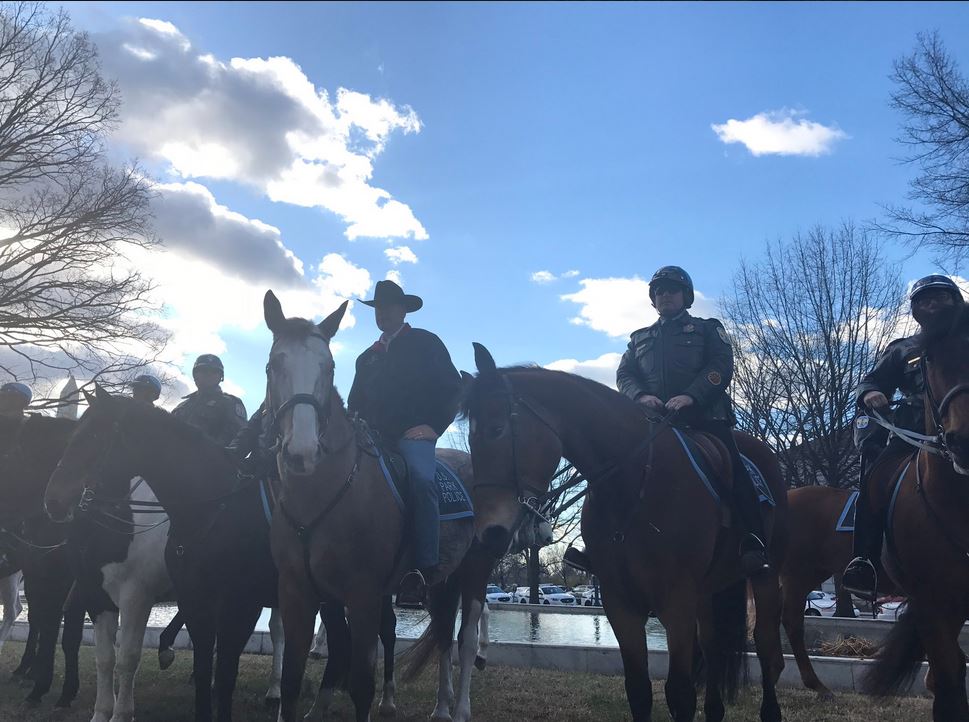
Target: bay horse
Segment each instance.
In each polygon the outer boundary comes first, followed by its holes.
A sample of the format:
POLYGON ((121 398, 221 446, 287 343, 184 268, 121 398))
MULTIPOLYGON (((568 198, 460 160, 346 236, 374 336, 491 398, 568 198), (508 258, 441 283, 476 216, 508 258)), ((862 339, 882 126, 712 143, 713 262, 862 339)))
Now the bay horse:
POLYGON ((915 456, 874 467, 870 476, 875 507, 886 514, 886 543, 882 558, 885 570, 908 597, 907 610, 900 616, 875 657, 874 665, 863 680, 863 690, 878 697, 896 694, 909 686, 926 656, 934 679, 933 721, 938 722, 969 722, 969 705, 966 693, 966 656, 959 646, 959 635, 969 614, 969 431, 969 311, 957 311, 953 324, 940 333, 926 335, 922 360, 925 383, 926 428, 935 438, 922 444, 915 456))
MULTIPOLYGON (((474 344, 478 374, 464 403, 476 479, 476 535, 483 545, 503 554, 512 532, 524 517, 523 506, 544 497, 562 456, 590 481, 581 521, 587 553, 600 582, 605 612, 619 643, 628 700, 634 722, 651 720, 652 696, 644 629, 651 609, 667 631, 670 664, 665 697, 675 722, 694 720, 697 705, 694 681, 694 648, 698 633, 707 673, 705 719, 716 722, 724 718, 723 697, 734 698, 745 667, 747 582, 741 575, 738 554, 740 530, 724 526, 726 512, 703 482, 669 424, 649 421, 635 402, 597 382, 567 373, 528 366, 499 369, 485 346, 474 344)), ((757 612, 754 636, 762 674, 761 722, 779 722, 782 717, 774 688, 783 666, 779 632, 781 607, 777 573, 771 570, 751 580, 757 612)), ((742 452, 756 463, 767 481, 776 504, 767 520, 772 570, 780 569, 786 544, 786 491, 777 459, 767 446, 739 432, 736 437, 742 452)), ((720 448, 716 465, 718 478, 730 480, 731 466, 725 449, 720 448)))
MULTIPOLYGON (((295 719, 300 688, 313 635, 314 617, 322 601, 346 607, 350 630, 349 690, 358 722, 368 721, 375 691, 374 678, 376 646, 383 598, 394 590, 409 562, 404 537, 405 517, 383 472, 381 456, 366 428, 350 418, 333 384, 334 364, 329 345, 346 311, 347 301, 318 325, 300 318, 286 318, 277 297, 269 290, 264 299, 264 318, 274 337, 267 365, 267 401, 278 443, 278 463, 282 480, 279 507, 272 524, 272 552, 279 570, 279 600, 286 635, 279 720, 288 722, 295 719)), ((473 537, 473 520, 465 518, 442 523, 440 576, 447 578, 457 567, 473 537)), ((471 465, 458 463, 461 453, 440 449, 438 458, 451 456, 451 465, 467 485, 470 480, 463 476, 471 465)), ((319 714, 329 698, 319 696, 311 714, 319 714)))
POLYGON ((43 496, 47 480, 58 462, 76 425, 75 421, 31 414, 23 418, 0 416, 0 543, 5 559, 4 572, 22 570, 30 633, 21 661, 13 675, 34 681, 26 702, 31 705, 37 705, 52 685, 54 658, 62 618, 64 630, 61 642, 65 663, 62 691, 56 703, 57 707, 69 707, 79 689, 78 656, 83 630, 84 608, 74 599, 65 607, 74 580, 66 547, 67 527, 53 523, 44 515, 43 496))
POLYGON ((163 410, 128 398, 114 397, 98 385, 46 492, 46 508, 53 519, 69 519, 80 504, 114 499, 111 484, 142 476, 170 517, 171 529, 164 558, 194 647, 195 719, 201 722, 212 720, 212 682, 213 650, 219 648, 215 671, 216 719, 227 722, 232 719, 232 697, 238 672, 239 658, 263 608, 276 606, 277 575, 269 549, 269 526, 259 485, 238 475, 235 462, 222 447, 163 410))

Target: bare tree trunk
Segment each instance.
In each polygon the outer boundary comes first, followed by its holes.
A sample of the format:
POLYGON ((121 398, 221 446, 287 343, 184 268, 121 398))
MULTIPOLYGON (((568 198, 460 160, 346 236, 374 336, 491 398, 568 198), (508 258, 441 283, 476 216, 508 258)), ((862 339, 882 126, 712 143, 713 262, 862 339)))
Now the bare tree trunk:
POLYGON ((541 549, 537 546, 530 546, 528 552, 528 561, 527 572, 528 584, 530 591, 530 603, 535 604, 539 604, 539 594, 540 572, 539 553, 541 549))

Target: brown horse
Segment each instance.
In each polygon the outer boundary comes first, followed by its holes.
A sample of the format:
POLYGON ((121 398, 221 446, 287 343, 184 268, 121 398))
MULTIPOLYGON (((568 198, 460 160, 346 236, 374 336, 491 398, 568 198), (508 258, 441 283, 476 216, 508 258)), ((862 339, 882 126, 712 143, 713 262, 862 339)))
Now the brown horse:
POLYGON ((969 474, 969 312, 961 311, 952 326, 940 334, 926 337, 923 365, 927 429, 938 434, 935 441, 925 444, 914 458, 873 469, 870 477, 875 505, 887 514, 886 546, 882 559, 886 570, 908 597, 908 610, 900 616, 877 655, 873 667, 864 681, 864 690, 877 696, 895 695, 911 683, 922 660, 927 656, 934 679, 933 721, 940 722, 969 722, 969 706, 966 694, 966 658, 957 640, 969 613, 969 485, 966 478, 969 474))
POLYGON ((788 548, 780 574, 783 604, 782 620, 804 685, 826 698, 833 697, 832 693, 817 677, 805 648, 804 633, 804 611, 807 594, 833 575, 838 576, 852 557, 852 535, 850 531, 838 530, 839 523, 852 491, 821 486, 810 486, 788 491, 788 548))
MULTIPOLYGON (((346 607, 351 634, 349 689, 358 722, 369 720, 373 698, 376 645, 383 596, 394 590, 409 562, 404 537, 405 518, 381 468, 382 460, 367 429, 349 417, 333 384, 334 363, 328 346, 346 312, 346 303, 318 325, 303 319, 285 317, 278 301, 270 290, 264 300, 265 320, 274 337, 267 368, 267 405, 273 419, 273 434, 278 440, 278 463, 282 480, 279 507, 272 524, 272 550, 279 572, 279 601, 284 624, 285 646, 281 691, 280 720, 295 720, 300 689, 313 633, 314 618, 321 602, 335 602, 346 607)), ((473 539, 473 520, 461 519, 442 523, 440 577, 447 577, 458 565, 473 539)), ((451 467, 467 476, 470 464, 460 463, 460 452, 439 449, 438 456, 458 455, 451 467)), ((321 694, 311 715, 328 703, 328 697, 321 694)))
MULTIPOLYGON (((726 511, 707 488, 668 424, 649 422, 635 402, 600 384, 574 375, 532 367, 497 369, 489 351, 476 343, 475 358, 479 374, 470 389, 465 408, 470 424, 470 442, 477 482, 476 532, 485 546, 503 553, 511 534, 524 518, 522 504, 545 495, 559 460, 564 456, 589 480, 590 491, 582 512, 582 534, 591 563, 600 581, 605 612, 616 635, 624 665, 626 692, 634 721, 651 719, 652 689, 649 681, 644 628, 651 609, 666 628, 670 658, 665 694, 674 721, 694 720, 697 704, 693 673, 697 629, 707 671, 705 710, 707 721, 724 719, 723 697, 735 696, 746 660, 746 580, 741 576, 738 557, 740 530, 725 525, 726 511)), ((774 687, 783 665, 780 643, 780 594, 776 572, 752 580, 757 612, 755 639, 763 679, 762 721, 779 722, 781 716, 774 687)), ((786 493, 774 453, 752 438, 738 433, 740 449, 760 467, 777 503, 769 520, 772 568, 779 569, 785 546, 786 493)), ((717 478, 730 480, 730 465, 726 450, 715 446, 717 478)))

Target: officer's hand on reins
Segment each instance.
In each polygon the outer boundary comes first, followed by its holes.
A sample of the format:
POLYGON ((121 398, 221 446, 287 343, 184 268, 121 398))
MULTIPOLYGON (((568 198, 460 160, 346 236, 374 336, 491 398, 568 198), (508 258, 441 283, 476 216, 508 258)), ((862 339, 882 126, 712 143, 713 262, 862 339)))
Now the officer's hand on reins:
POLYGON ((868 407, 872 409, 886 410, 889 405, 889 402, 886 396, 880 391, 870 391, 863 396, 863 403, 868 407))
POLYGON ((688 395, 681 394, 671 398, 665 405, 665 408, 671 413, 676 413, 694 404, 693 398, 688 395))
POLYGON ((652 411, 663 412, 666 408, 662 401, 658 397, 647 394, 643 394, 636 399, 636 402, 646 407, 647 409, 652 411))

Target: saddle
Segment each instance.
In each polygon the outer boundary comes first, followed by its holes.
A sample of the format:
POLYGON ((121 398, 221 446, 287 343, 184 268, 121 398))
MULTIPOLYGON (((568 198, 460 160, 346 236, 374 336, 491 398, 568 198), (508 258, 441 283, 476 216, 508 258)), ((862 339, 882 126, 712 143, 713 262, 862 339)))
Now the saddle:
MULTIPOLYGON (((439 488, 439 514, 441 522, 474 517, 473 506, 469 495, 457 473, 441 460, 436 459, 435 480, 439 488)), ((389 487, 402 513, 406 513, 410 496, 410 480, 407 466, 403 456, 391 448, 375 444, 378 460, 389 487)))

